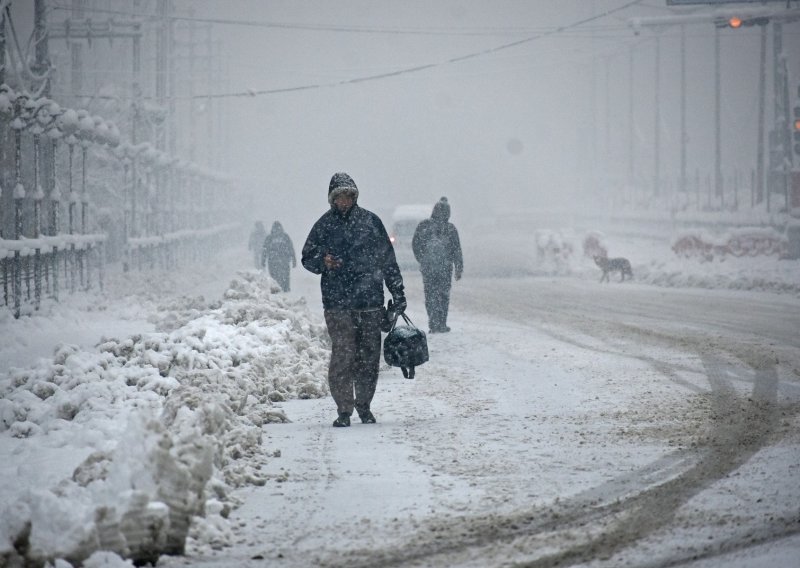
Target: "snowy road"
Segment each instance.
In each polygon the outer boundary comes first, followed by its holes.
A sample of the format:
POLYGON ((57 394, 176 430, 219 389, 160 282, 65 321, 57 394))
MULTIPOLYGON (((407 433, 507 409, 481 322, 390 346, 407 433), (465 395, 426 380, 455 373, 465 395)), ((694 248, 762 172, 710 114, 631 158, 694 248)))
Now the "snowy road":
MULTIPOLYGON (((432 360, 419 369, 415 381, 404 380, 398 369, 383 369, 373 409, 379 424, 332 429, 333 407, 329 399, 290 401, 281 404, 293 423, 264 426, 264 454, 278 457, 264 461, 268 484, 239 491, 244 504, 232 514, 238 543, 208 556, 161 560, 166 565, 228 566, 558 566, 571 565, 612 566, 741 566, 792 565, 800 549, 800 300, 769 294, 664 289, 628 283, 605 285, 571 278, 465 279, 454 288, 450 322, 453 333, 428 337, 432 360)), ((407 274, 412 318, 425 327, 419 277, 407 274)), ((299 292, 308 294, 312 311, 318 294, 308 280, 298 279, 299 292)))

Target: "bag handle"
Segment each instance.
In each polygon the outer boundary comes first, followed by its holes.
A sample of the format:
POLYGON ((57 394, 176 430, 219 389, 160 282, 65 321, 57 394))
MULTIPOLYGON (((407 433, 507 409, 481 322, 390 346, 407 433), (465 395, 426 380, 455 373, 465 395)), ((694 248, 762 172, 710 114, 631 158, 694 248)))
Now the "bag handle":
POLYGON ((411 327, 415 329, 419 329, 406 314, 404 311, 403 313, 393 319, 392 325, 389 331, 394 330, 397 324, 399 317, 402 317, 405 322, 411 327))
POLYGON ((402 313, 401 316, 408 325, 416 329, 418 329, 413 323, 411 319, 407 316, 405 312, 402 313))

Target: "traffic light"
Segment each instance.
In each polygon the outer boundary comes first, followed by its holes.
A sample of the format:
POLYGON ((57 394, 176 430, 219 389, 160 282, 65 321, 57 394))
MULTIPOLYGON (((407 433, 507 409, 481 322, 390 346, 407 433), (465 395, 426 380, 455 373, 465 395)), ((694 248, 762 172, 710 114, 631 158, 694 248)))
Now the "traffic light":
POLYGON ((764 16, 754 17, 746 17, 732 16, 725 19, 720 19, 715 22, 716 27, 721 28, 727 28, 738 29, 744 27, 749 27, 757 25, 762 26, 769 24, 769 18, 764 16))

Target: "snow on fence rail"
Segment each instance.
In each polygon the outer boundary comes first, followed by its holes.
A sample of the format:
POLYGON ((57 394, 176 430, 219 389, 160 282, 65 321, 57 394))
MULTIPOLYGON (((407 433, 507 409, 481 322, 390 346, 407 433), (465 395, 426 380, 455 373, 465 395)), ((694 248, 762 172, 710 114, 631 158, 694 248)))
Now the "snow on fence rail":
POLYGON ((61 279, 66 282, 70 292, 74 293, 78 287, 89 290, 92 286, 93 275, 95 273, 98 287, 103 288, 103 273, 102 246, 106 239, 104 234, 47 236, 34 239, 22 238, 14 240, 0 239, 0 277, 3 289, 3 304, 7 307, 12 307, 15 317, 19 319, 24 306, 38 310, 44 295, 58 301, 61 279))
MULTIPOLYGON (((105 244, 108 239, 105 233, 49 236, 36 238, 0 239, 0 280, 3 292, 2 299, 4 306, 12 309, 16 318, 32 310, 38 310, 43 299, 48 298, 58 301, 64 282, 69 293, 90 289, 96 284, 102 290, 105 270, 105 244)), ((129 239, 123 250, 125 258, 123 269, 173 268, 180 264, 205 260, 218 253, 231 236, 240 230, 240 224, 231 223, 203 229, 176 231, 162 235, 129 239)))

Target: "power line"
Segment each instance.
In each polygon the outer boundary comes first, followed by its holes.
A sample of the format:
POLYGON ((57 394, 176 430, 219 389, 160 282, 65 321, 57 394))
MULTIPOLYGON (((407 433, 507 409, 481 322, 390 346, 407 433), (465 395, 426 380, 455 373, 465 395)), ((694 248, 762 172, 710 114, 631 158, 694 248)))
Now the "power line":
MULTIPOLYGON (((191 16, 167 15, 166 20, 188 22, 249 27, 314 31, 352 33, 403 35, 458 36, 486 36, 527 34, 550 30, 553 28, 493 28, 483 27, 471 29, 428 28, 400 27, 396 28, 386 27, 334 25, 330 24, 310 24, 291 22, 249 21, 221 18, 204 18, 191 16)), ((83 12, 88 12, 155 20, 162 19, 152 14, 139 13, 128 11, 97 8, 83 8, 83 12)), ((73 7, 55 4, 53 10, 73 11, 73 7)))
MULTIPOLYGON (((645 0, 632 0, 620 6, 566 25, 562 26, 518 40, 497 46, 455 57, 442 61, 423 64, 391 71, 326 83, 318 83, 270 89, 251 89, 235 92, 214 94, 210 93, 187 96, 173 96, 172 100, 202 100, 232 98, 244 98, 335 87, 385 79, 445 66, 493 54, 538 40, 564 33, 569 30, 609 16, 639 4, 645 0)), ((88 95, 76 95, 100 99, 121 99, 129 97, 88 95)), ((156 97, 143 96, 142 99, 151 99, 156 97)))
POLYGON ((593 21, 601 19, 641 3, 644 0, 633 0, 616 8, 610 9, 597 15, 586 18, 564 26, 558 27, 553 30, 483 50, 451 58, 441 62, 419 65, 390 72, 349 79, 326 84, 306 85, 286 88, 259 90, 248 90, 243 92, 198 96, 194 98, 217 98, 250 97, 328 87, 333 87, 384 79, 444 66, 492 54, 554 35, 562 33, 567 30, 581 26, 593 21))

